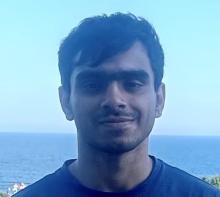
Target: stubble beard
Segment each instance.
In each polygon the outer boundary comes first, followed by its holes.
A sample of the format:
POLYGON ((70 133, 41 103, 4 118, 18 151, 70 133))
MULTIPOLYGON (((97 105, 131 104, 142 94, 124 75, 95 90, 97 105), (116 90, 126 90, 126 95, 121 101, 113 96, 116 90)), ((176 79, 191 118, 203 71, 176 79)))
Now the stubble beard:
MULTIPOLYGON (((78 136, 79 134, 78 140, 82 140, 81 141, 79 144, 82 146, 86 146, 87 148, 92 150, 97 153, 101 153, 113 155, 120 155, 125 154, 132 151, 136 149, 145 141, 146 141, 151 131, 152 130, 148 131, 144 131, 144 133, 134 139, 134 136, 123 137, 118 139, 102 140, 96 140, 90 136, 85 136, 81 134, 79 130, 78 132, 78 136)), ((148 148, 146 147, 145 147, 146 149, 148 148)))

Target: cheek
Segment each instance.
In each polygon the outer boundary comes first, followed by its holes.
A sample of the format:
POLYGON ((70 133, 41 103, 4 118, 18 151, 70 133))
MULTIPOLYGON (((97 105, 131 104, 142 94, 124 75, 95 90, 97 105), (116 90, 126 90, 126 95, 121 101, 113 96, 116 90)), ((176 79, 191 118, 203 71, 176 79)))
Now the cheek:
POLYGON ((89 131, 93 131, 96 129, 97 125, 95 117, 96 117, 96 112, 98 111, 96 102, 94 99, 90 98, 82 98, 82 97, 76 99, 73 105, 74 105, 75 124, 77 129, 78 134, 82 135, 85 139, 86 138, 92 134, 92 132, 87 132, 89 131))
POLYGON ((134 105, 141 111, 147 113, 145 112, 150 111, 154 109, 155 109, 156 103, 156 97, 154 95, 150 95, 152 96, 146 94, 146 95, 137 96, 137 97, 131 99, 131 105, 133 105, 134 107, 134 105))
POLYGON ((80 121, 84 120, 88 118, 91 118, 94 112, 95 112, 96 106, 97 105, 94 99, 89 97, 80 97, 76 96, 74 100, 72 102, 72 107, 75 118, 76 119, 78 119, 80 121))
POLYGON ((139 116, 139 121, 141 121, 141 124, 145 124, 145 125, 152 121, 154 121, 155 115, 156 102, 155 97, 151 96, 152 97, 144 96, 146 97, 141 97, 134 99, 133 98, 132 104, 133 108, 138 112, 139 116), (134 104, 135 102, 135 106, 134 104))
POLYGON ((74 99, 76 100, 72 103, 74 115, 74 119, 76 127, 78 131, 82 131, 86 129, 85 128, 89 127, 90 117, 91 116, 90 113, 90 109, 87 103, 86 101, 85 103, 85 99, 74 99))

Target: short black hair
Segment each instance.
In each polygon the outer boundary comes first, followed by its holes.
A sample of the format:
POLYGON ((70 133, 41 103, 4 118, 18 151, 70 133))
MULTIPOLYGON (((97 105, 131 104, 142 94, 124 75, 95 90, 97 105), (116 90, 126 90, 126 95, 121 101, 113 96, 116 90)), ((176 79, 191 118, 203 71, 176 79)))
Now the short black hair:
POLYGON ((145 48, 150 61, 154 76, 154 86, 156 91, 161 83, 164 71, 164 53, 155 30, 151 24, 145 19, 134 15, 130 13, 126 14, 117 12, 108 16, 106 15, 96 16, 84 19, 77 27, 75 27, 63 41, 60 46, 58 54, 59 63, 59 69, 61 77, 61 83, 65 90, 70 91, 70 81, 71 75, 75 67, 82 65, 96 66, 108 59, 116 55, 129 49, 135 41, 140 41, 145 48))

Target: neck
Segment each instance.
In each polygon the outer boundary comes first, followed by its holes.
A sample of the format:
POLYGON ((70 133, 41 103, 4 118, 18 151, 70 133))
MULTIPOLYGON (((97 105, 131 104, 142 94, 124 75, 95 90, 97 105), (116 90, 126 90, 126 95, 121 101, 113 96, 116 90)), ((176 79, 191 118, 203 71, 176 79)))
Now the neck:
POLYGON ((112 154, 104 152, 97 151, 97 149, 91 149, 91 147, 85 148, 85 144, 82 149, 79 142, 78 160, 72 164, 69 168, 72 174, 85 186, 89 188, 101 191, 112 192, 117 192, 130 190, 146 179, 149 175, 151 171, 152 167, 152 161, 148 155, 148 151, 147 149, 148 145, 148 141, 146 138, 139 146, 132 150, 128 152, 120 154, 112 154))

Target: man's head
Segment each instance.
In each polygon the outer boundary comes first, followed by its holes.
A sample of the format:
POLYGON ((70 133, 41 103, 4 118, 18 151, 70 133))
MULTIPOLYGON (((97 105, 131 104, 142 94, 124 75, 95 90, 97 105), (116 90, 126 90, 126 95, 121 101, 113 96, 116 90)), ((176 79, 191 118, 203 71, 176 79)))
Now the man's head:
POLYGON ((160 116, 164 105, 164 86, 161 82, 163 75, 163 65, 164 63, 163 52, 156 34, 151 25, 145 20, 134 16, 119 13, 115 15, 95 17, 86 19, 76 28, 75 28, 63 42, 60 48, 59 55, 59 65, 61 74, 62 86, 60 89, 60 99, 63 110, 68 120, 75 120, 78 136, 79 143, 102 151, 114 153, 121 153, 129 151, 135 148, 147 138, 154 124, 155 118, 160 116))
POLYGON ((70 90, 70 78, 75 67, 83 65, 96 66, 116 55, 125 51, 133 45, 135 41, 140 41, 146 50, 151 64, 154 75, 154 85, 156 90, 161 83, 163 76, 164 58, 164 54, 157 35, 151 24, 143 18, 139 18, 131 14, 116 13, 109 16, 104 15, 102 16, 97 16, 89 18, 83 20, 79 26, 74 28, 69 35, 65 38, 60 47, 59 52, 59 70, 60 70, 62 86, 68 91, 70 90))

